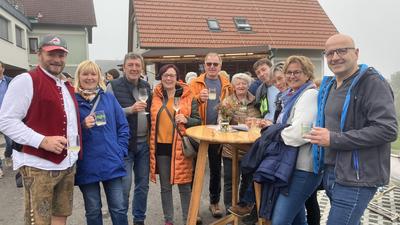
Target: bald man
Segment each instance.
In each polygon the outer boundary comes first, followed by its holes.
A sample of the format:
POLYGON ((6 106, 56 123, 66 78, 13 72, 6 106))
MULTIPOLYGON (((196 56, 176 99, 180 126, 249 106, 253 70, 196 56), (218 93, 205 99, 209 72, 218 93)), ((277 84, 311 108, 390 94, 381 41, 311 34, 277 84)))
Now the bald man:
POLYGON ((325 77, 322 82, 319 95, 320 101, 316 126, 305 138, 310 139, 313 144, 313 152, 315 157, 322 156, 325 164, 323 183, 331 204, 327 225, 358 225, 366 207, 374 195, 378 187, 388 184, 390 175, 390 143, 397 139, 397 125, 393 93, 388 83, 377 70, 364 64, 357 64, 359 53, 352 38, 343 34, 337 34, 332 36, 326 41, 324 53, 330 70, 334 73, 335 77, 325 77))

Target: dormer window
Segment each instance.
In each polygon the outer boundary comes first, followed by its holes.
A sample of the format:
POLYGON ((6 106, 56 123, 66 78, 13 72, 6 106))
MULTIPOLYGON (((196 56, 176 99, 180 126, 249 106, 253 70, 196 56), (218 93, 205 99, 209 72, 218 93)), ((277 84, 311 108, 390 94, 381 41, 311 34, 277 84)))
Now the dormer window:
POLYGON ((235 23, 235 24, 238 31, 252 31, 252 28, 247 19, 243 17, 235 17, 233 18, 235 23))
POLYGON ((208 26, 210 31, 221 31, 218 20, 216 19, 208 19, 207 22, 208 26))

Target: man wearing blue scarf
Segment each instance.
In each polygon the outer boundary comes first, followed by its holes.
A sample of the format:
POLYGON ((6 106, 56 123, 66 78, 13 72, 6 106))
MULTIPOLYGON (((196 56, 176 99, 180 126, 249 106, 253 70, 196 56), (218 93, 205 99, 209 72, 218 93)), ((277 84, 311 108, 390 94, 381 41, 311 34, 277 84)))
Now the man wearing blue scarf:
POLYGON ((388 83, 377 70, 364 64, 357 65, 359 51, 351 37, 341 34, 335 34, 326 41, 324 53, 330 70, 334 73, 334 77, 325 77, 321 85, 318 98, 318 114, 316 126, 306 138, 310 139, 313 145, 314 160, 319 162, 319 166, 325 163, 324 170, 323 184, 331 204, 327 225, 360 225, 360 219, 378 187, 388 184, 390 175, 390 160, 391 142, 397 139, 397 125, 393 93, 388 83))

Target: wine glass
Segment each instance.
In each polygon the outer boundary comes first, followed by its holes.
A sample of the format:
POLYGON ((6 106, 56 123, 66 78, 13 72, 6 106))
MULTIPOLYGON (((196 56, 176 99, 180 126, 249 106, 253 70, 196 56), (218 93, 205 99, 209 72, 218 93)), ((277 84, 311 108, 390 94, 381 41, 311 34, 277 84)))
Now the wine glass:
POLYGON ((70 135, 66 138, 68 138, 67 147, 68 151, 75 152, 79 152, 80 150, 80 146, 79 135, 70 135))
MULTIPOLYGON (((139 88, 139 90, 138 97, 141 102, 146 103, 146 102, 148 98, 147 89, 145 88, 139 88)), ((148 112, 144 111, 145 112, 140 112, 147 115, 148 114, 149 114, 148 112)))
POLYGON ((174 97, 173 109, 175 110, 176 114, 177 114, 180 109, 180 98, 178 97, 174 97))

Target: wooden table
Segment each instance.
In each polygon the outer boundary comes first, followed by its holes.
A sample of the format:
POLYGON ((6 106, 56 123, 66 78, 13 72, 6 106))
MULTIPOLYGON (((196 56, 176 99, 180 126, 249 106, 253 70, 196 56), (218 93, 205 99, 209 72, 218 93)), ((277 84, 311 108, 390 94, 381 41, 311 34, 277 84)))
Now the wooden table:
MULTIPOLYGON (((199 208, 205 172, 205 167, 209 144, 249 144, 254 143, 256 139, 261 135, 256 132, 246 132, 242 131, 224 132, 217 131, 214 126, 203 125, 192 127, 186 130, 186 134, 191 137, 200 140, 199 150, 198 150, 196 166, 191 198, 188 215, 187 222, 188 225, 195 225, 199 208)), ((232 152, 232 206, 237 205, 238 191, 238 181, 239 177, 238 170, 238 153, 237 150, 232 152)), ((232 222, 237 225, 238 223, 238 219, 235 215, 231 214, 211 224, 226 224, 232 222)))

